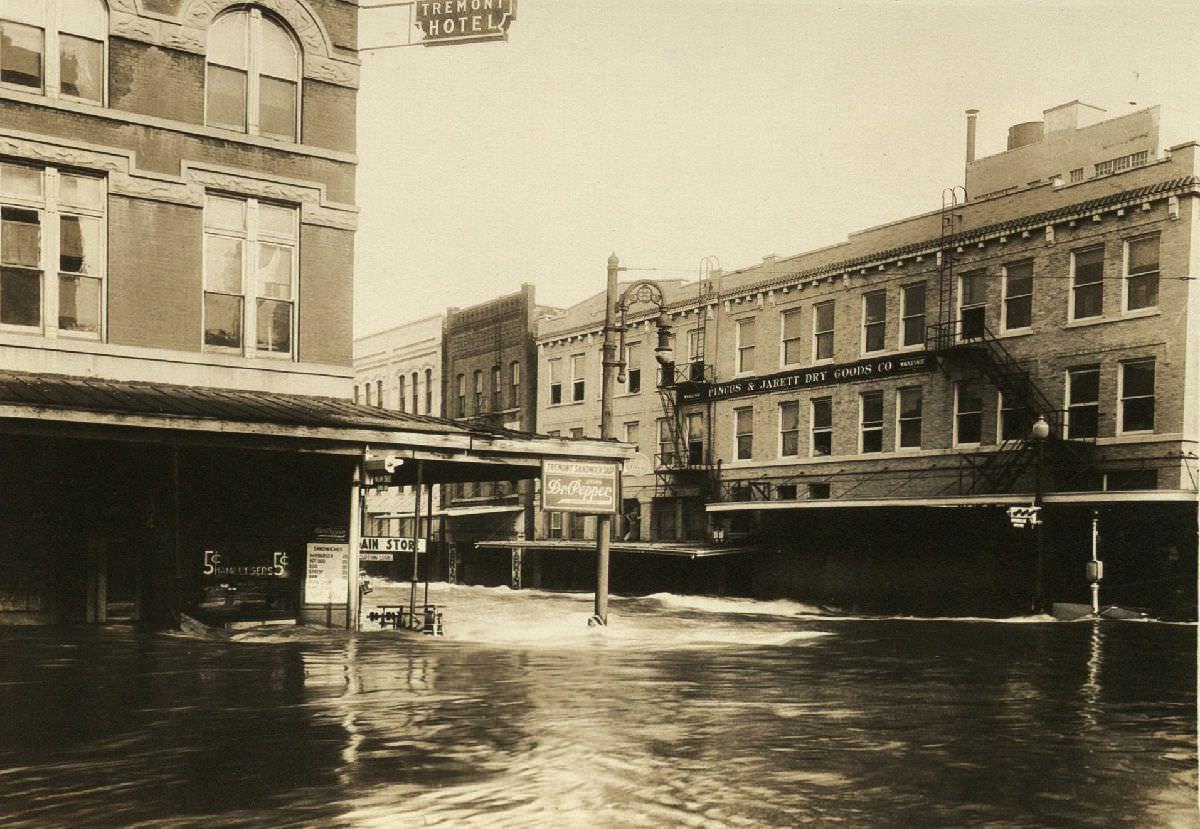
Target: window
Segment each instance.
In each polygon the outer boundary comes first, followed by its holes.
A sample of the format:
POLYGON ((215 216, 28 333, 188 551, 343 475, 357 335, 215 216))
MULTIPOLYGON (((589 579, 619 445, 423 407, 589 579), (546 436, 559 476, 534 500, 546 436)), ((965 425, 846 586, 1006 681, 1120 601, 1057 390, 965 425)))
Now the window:
POLYGON ((289 32, 271 16, 256 8, 228 12, 218 17, 208 33, 207 58, 206 124, 291 141, 297 141, 301 59, 298 45, 289 32))
POLYGON ((901 289, 902 347, 920 346, 924 344, 925 334, 926 299, 926 287, 924 283, 919 283, 905 286, 901 289))
POLYGON ((803 334, 801 327, 801 309, 797 308, 782 312, 781 319, 782 361, 785 366, 799 365, 802 361, 803 334))
POLYGON ((585 364, 585 355, 580 354, 571 356, 572 384, 572 402, 580 402, 584 400, 586 395, 585 364))
POLYGON ((631 421, 624 423, 624 432, 623 441, 635 446, 635 451, 641 451, 638 444, 639 438, 639 421, 631 421))
POLYGON ((402 413, 406 411, 406 378, 404 374, 400 374, 397 378, 398 384, 398 411, 402 413))
POLYGON ((736 321, 736 369, 738 373, 752 372, 755 367, 755 353, 756 321, 753 317, 736 321))
POLYGON ((780 457, 786 457, 798 456, 799 424, 799 403, 795 401, 786 401, 779 404, 780 420, 780 457))
POLYGON ((1029 328, 1031 324, 1033 285, 1033 261, 1022 262, 1009 264, 1004 267, 1004 296, 1002 328, 1007 331, 1029 328))
POLYGON ((492 411, 500 411, 504 408, 503 403, 503 392, 502 371, 501 366, 497 365, 492 367, 492 411))
POLYGON ((872 453, 881 452, 883 448, 883 391, 872 391, 860 393, 860 453, 872 453))
POLYGON ((625 393, 632 394, 640 392, 641 369, 640 364, 640 343, 631 343, 626 346, 626 370, 625 393))
POLYGON ((813 305, 813 360, 828 360, 833 358, 834 332, 834 301, 831 300, 813 305))
POLYGON ((383 380, 376 380, 376 405, 381 408, 384 408, 383 380))
POLYGON ((832 398, 828 397, 816 398, 811 401, 810 422, 810 455, 815 457, 832 455, 832 398))
POLYGON ((1098 435, 1099 369, 1097 365, 1068 369, 1067 382, 1067 399, 1068 407, 1067 436, 1072 439, 1093 438, 1098 435))
POLYGON ((1125 310, 1131 310, 1156 307, 1158 302, 1159 264, 1159 235, 1150 235, 1126 242, 1125 268, 1125 310))
MULTIPOLYGON (((432 369, 428 368, 424 369, 425 393, 425 414, 429 415, 432 414, 433 396, 433 386, 432 369)), ((414 413, 416 413, 416 406, 414 397, 414 413)))
POLYGON ((746 460, 752 458, 753 438, 753 408, 747 407, 734 410, 735 419, 736 460, 746 460))
POLYGON ((106 270, 104 181, 96 177, 86 177, 47 168, 0 162, 0 325, 25 329, 58 330, 58 334, 75 337, 102 338, 102 328, 106 270))
POLYGON ((365 403, 366 406, 372 406, 372 387, 370 382, 364 383, 365 403))
POLYGON ((476 415, 481 414, 484 410, 484 380, 482 370, 475 370, 473 374, 474 412, 476 415))
POLYGON ((460 373, 456 377, 457 413, 459 417, 466 417, 465 379, 465 375, 460 373))
POLYGON ((584 429, 581 427, 574 427, 569 430, 569 434, 570 438, 575 439, 582 439, 584 436, 584 429))
POLYGON ((521 367, 519 361, 513 361, 510 365, 510 395, 509 408, 516 409, 520 407, 520 395, 521 367))
POLYGON ((884 349, 886 316, 886 292, 882 290, 868 292, 863 295, 863 332, 862 349, 865 354, 884 349))
POLYGON ((658 467, 669 467, 676 465, 676 455, 674 439, 671 428, 671 421, 667 418, 659 418, 657 422, 658 430, 658 467))
POLYGON ((105 87, 105 48, 108 30, 107 8, 101 0, 45 0, 36 3, 12 1, 0 4, 0 14, 6 19, 0 20, 0 83, 53 96, 103 104, 105 87))
POLYGON ((1103 264, 1104 250, 1103 245, 1072 251, 1072 291, 1070 299, 1071 308, 1070 319, 1075 320, 1101 316, 1103 312, 1103 264))
POLYGON ((559 438, 561 434, 559 430, 551 430, 546 432, 547 436, 557 438, 559 438))
POLYGON ((1069 177, 1070 183, 1078 183, 1083 181, 1084 173, 1083 167, 1070 170, 1069 177))
POLYGON ((921 448, 922 428, 922 390, 919 386, 897 389, 897 416, 898 430, 897 443, 899 449, 917 449, 921 448))
POLYGON ((415 414, 419 413, 419 409, 418 405, 419 401, 419 374, 416 370, 411 373, 411 389, 412 411, 415 414))
POLYGON ((982 397, 978 385, 971 381, 960 381, 954 386, 955 400, 954 445, 978 445, 982 440, 982 397))
POLYGON ((1121 433, 1140 432, 1149 432, 1154 430, 1155 411, 1155 362, 1152 358, 1121 363, 1120 418, 1120 429, 1121 433))
POLYGON ((705 439, 706 435, 704 415, 693 411, 686 416, 686 426, 688 461, 689 466, 698 466, 705 463, 705 439))
POLYGON ((561 358, 553 358, 548 361, 549 378, 550 405, 562 404, 562 362, 561 358))
POLYGON ((548 513, 548 537, 552 539, 562 539, 563 535, 563 520, 562 522, 563 513, 558 511, 552 511, 548 513))
POLYGON ((298 212, 295 208, 249 199, 245 200, 222 196, 208 196, 205 207, 205 242, 204 345, 212 349, 291 355, 293 351, 297 265, 297 233, 298 212), (243 331, 254 332, 253 348, 243 340, 243 331))
POLYGON ((998 438, 1000 442, 1017 441, 1024 440, 1029 436, 1032 425, 1032 419, 1028 409, 1006 398, 1001 391, 998 396, 999 428, 998 438))
POLYGON ((1148 160, 1148 151, 1142 151, 1125 155, 1101 162, 1094 165, 1095 170, 1094 175, 1099 176, 1112 174, 1146 164, 1148 160))
POLYGON ((360 389, 358 385, 359 384, 355 384, 353 390, 353 402, 357 405, 360 401, 360 389))
POLYGON ((959 309, 960 313, 960 334, 963 339, 969 340, 983 338, 986 328, 986 303, 987 299, 986 272, 981 269, 960 275, 959 309))
POLYGON ((688 356, 689 363, 702 359, 702 349, 701 332, 699 328, 692 329, 687 332, 688 356))

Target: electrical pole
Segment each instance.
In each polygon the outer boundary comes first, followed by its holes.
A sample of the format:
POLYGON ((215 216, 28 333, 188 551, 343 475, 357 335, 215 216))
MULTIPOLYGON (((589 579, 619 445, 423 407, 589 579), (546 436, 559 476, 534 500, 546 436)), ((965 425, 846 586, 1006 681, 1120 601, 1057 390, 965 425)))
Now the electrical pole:
MULTIPOLYGON (((601 408, 600 421, 600 440, 609 440, 612 436, 612 402, 615 388, 615 372, 621 362, 617 352, 616 336, 617 332, 616 317, 618 298, 618 285, 619 259, 614 253, 607 260, 607 282, 602 360, 601 408)), ((588 624, 607 626, 608 589, 609 583, 609 552, 612 516, 608 514, 597 515, 596 539, 597 543, 597 581, 593 616, 588 624)))

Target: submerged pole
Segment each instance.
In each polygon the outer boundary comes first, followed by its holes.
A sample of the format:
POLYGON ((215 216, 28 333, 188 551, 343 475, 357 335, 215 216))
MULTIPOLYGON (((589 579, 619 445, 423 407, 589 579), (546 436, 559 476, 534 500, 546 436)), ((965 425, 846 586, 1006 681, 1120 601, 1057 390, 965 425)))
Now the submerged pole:
POLYGON ((416 478, 414 488, 414 517, 413 540, 413 565, 410 596, 410 624, 415 625, 415 610, 416 588, 419 576, 418 567, 418 543, 421 535, 420 531, 421 515, 421 498, 423 482, 423 461, 419 459, 416 462, 416 478))
POLYGON ((1101 575, 1098 557, 1099 521, 1099 510, 1092 511, 1091 536, 1092 540, 1091 551, 1092 568, 1088 572, 1090 584, 1092 608, 1093 615, 1099 615, 1099 583, 1101 575))
MULTIPOLYGON (((607 259, 607 280, 602 365, 600 440, 611 439, 612 401, 615 389, 615 371, 619 362, 615 337, 616 331, 615 321, 618 298, 618 283, 619 259, 614 253, 607 259)), ((589 623, 602 626, 607 625, 609 574, 609 550, 611 530, 611 515, 601 513, 597 518, 597 581, 593 616, 589 623)))

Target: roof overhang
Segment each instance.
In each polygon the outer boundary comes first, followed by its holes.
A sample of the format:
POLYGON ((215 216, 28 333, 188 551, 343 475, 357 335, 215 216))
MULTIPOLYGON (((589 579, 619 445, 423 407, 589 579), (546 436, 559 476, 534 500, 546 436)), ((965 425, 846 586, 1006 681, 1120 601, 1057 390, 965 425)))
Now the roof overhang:
MULTIPOLYGON (((952 507, 1033 505, 1035 498, 1031 493, 1017 493, 973 496, 914 497, 872 499, 820 499, 789 501, 761 501, 719 502, 706 504, 706 512, 764 511, 810 509, 867 508, 948 508, 952 507)), ((1048 493, 1041 498, 1046 505, 1096 503, 1162 502, 1200 502, 1200 493, 1190 490, 1132 490, 1128 491, 1099 491, 1048 493)))
MULTIPOLYGON (((757 552, 760 548, 755 546, 717 545, 698 543, 656 542, 612 542, 609 548, 610 552, 676 557, 692 559, 716 557, 757 552)), ((559 550, 596 550, 595 540, 541 540, 501 539, 476 542, 475 546, 480 549, 559 550)))

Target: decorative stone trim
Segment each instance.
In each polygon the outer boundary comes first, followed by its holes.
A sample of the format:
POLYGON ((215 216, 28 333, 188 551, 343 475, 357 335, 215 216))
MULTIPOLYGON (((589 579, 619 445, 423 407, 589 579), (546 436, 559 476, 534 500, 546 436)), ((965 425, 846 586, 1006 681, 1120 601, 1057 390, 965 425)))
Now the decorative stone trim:
POLYGON ((357 207, 328 201, 323 184, 280 178, 269 178, 255 172, 206 164, 183 162, 179 177, 138 171, 134 152, 62 140, 51 142, 42 137, 18 132, 0 132, 0 154, 57 166, 67 166, 107 173, 109 194, 196 207, 203 206, 206 188, 214 188, 252 197, 270 198, 300 204, 302 223, 345 230, 355 230, 357 223, 357 207))

